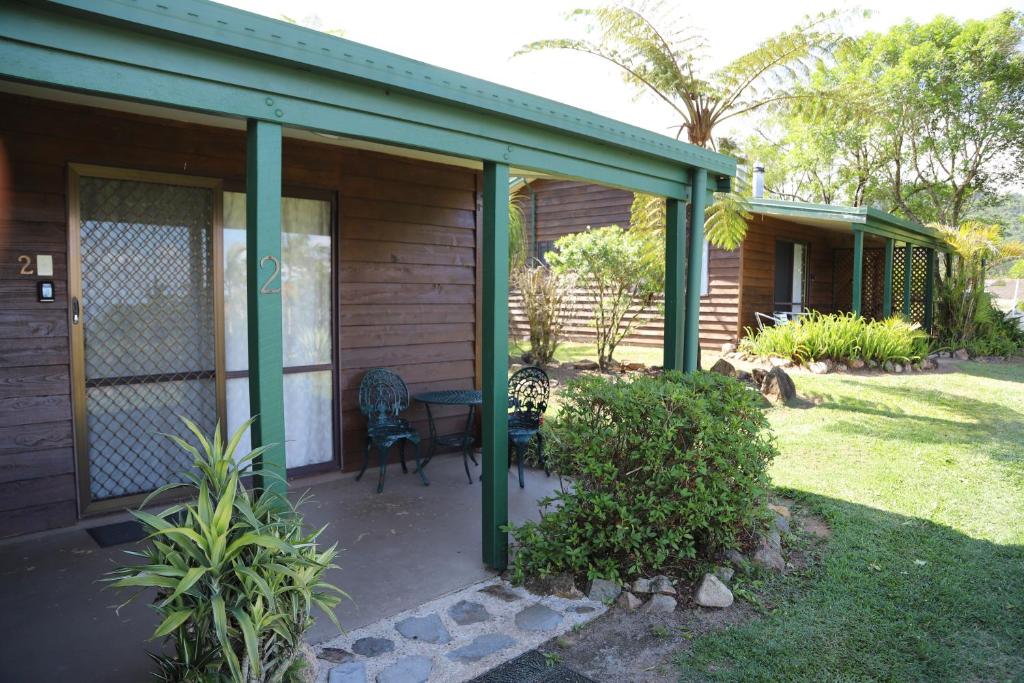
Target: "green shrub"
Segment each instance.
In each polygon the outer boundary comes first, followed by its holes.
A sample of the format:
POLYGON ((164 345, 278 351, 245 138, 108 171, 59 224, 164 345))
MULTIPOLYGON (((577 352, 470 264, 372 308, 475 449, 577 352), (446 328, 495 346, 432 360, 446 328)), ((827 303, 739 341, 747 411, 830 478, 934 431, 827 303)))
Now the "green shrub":
POLYGON ((178 486, 188 489, 194 501, 173 506, 158 514, 132 511, 152 539, 144 550, 132 553, 144 562, 116 569, 108 579, 115 588, 140 588, 124 605, 147 589, 157 589, 153 607, 161 619, 153 637, 171 640, 174 655, 150 654, 159 667, 158 680, 204 683, 230 680, 250 682, 288 681, 300 667, 300 650, 305 632, 314 623, 310 611, 315 604, 337 625, 332 609, 344 593, 321 579, 337 554, 334 546, 319 552, 315 540, 322 530, 304 533, 301 516, 286 498, 269 492, 251 492, 242 483, 251 473, 250 464, 264 451, 261 447, 236 461, 233 451, 252 421, 245 423, 225 445, 219 427, 209 440, 195 424, 185 421, 198 442, 198 448, 176 436, 169 437, 194 457, 195 472, 186 475, 190 483, 165 486, 149 497, 178 486))
POLYGON ((913 362, 921 359, 929 350, 929 336, 917 325, 896 317, 875 321, 869 321, 855 314, 823 314, 812 312, 788 323, 766 328, 755 334, 747 327, 747 335, 740 343, 740 351, 759 356, 775 356, 791 359, 799 364, 829 359, 840 361, 859 359, 881 362, 890 361, 913 362))
POLYGON ((960 343, 972 356, 1007 356, 1019 353, 1024 347, 1024 332, 1015 319, 995 306, 989 293, 985 293, 979 297, 979 303, 974 315, 972 336, 960 343))
POLYGON ((515 542, 513 563, 515 579, 569 572, 579 577, 621 579, 656 572, 688 569, 696 558, 735 543, 738 534, 758 521, 768 490, 767 468, 776 453, 766 420, 749 389, 740 382, 714 373, 670 373, 660 377, 640 377, 630 380, 589 376, 570 381, 562 394, 559 419, 547 426, 549 463, 559 474, 568 476, 572 484, 545 502, 547 510, 540 520, 509 528, 515 542))

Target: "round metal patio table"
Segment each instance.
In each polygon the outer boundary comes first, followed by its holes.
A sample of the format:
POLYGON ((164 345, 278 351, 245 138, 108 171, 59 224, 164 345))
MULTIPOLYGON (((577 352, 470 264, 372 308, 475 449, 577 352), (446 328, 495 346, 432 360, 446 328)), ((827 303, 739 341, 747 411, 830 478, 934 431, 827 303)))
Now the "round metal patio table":
POLYGON ((475 409, 482 404, 482 392, 478 390, 441 390, 417 394, 412 397, 426 406, 431 443, 426 459, 422 462, 424 467, 428 464, 440 446, 460 449, 463 454, 465 470, 470 484, 474 483, 469 467, 470 459, 474 465, 478 465, 472 451, 475 436, 473 428, 475 409), (438 434, 435 419, 431 410, 431 405, 460 406, 468 406, 468 412, 464 430, 460 432, 442 435, 438 434))

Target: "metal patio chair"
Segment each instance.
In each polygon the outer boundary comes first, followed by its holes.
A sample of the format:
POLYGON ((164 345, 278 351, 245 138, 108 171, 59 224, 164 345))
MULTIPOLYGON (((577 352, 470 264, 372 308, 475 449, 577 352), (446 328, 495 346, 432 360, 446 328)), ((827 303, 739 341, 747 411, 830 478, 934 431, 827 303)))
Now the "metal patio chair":
POLYGON ((550 381, 546 373, 539 367, 529 366, 518 370, 509 380, 509 400, 508 437, 516 455, 520 488, 525 488, 524 475, 524 458, 530 443, 536 438, 539 463, 543 466, 546 474, 550 475, 543 452, 543 436, 541 432, 541 426, 550 394, 550 381))
POLYGON ((371 446, 377 448, 380 468, 377 493, 382 493, 388 461, 387 456, 389 450, 396 443, 400 443, 400 458, 403 472, 408 473, 405 458, 405 441, 412 443, 415 449, 416 470, 425 486, 429 484, 420 462, 420 435, 400 414, 409 407, 409 394, 406 384, 398 374, 384 368, 376 368, 368 371, 361 380, 359 391, 359 407, 368 422, 363 465, 355 480, 359 481, 365 472, 369 462, 371 446))

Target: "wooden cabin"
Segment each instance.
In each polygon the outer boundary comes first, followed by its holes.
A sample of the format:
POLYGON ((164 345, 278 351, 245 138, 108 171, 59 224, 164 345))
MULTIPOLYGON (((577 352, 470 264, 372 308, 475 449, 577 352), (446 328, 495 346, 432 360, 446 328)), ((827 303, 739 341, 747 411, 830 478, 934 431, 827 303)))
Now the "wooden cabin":
MULTIPOLYGON (((856 311, 876 320, 897 313, 930 328, 931 318, 936 252, 948 248, 935 230, 872 208, 822 205, 762 199, 752 199, 746 239, 736 250, 724 250, 705 243, 700 296, 700 347, 715 350, 736 341, 764 323, 812 310, 826 313, 856 311), (861 255, 859 301, 855 301, 855 255, 859 233, 861 255)), ((579 182, 538 178, 513 184, 524 210, 530 256, 540 260, 562 236, 605 225, 629 226, 632 192, 579 182)), ((641 312, 642 323, 625 338, 623 344, 661 346, 664 320, 658 311, 641 312)), ((583 288, 577 294, 578 305, 566 328, 570 340, 592 340, 590 302, 583 288)), ((512 293, 511 306, 514 333, 525 335, 528 329, 516 294, 512 293)))
MULTIPOLYGON (((412 393, 437 387, 481 390, 483 559, 490 567, 505 567, 507 497, 504 478, 490 475, 507 466, 507 209, 510 176, 537 173, 665 196, 678 219, 667 265, 680 270, 687 212, 702 213, 707 188, 727 187, 736 165, 727 157, 567 106, 301 27, 202 0, 0 3, 0 421, 0 537, 52 529, 135 504, 191 464, 157 432, 181 432, 179 416, 188 416, 210 433, 218 420, 232 428, 256 414, 252 445, 269 447, 256 464, 256 485, 285 491, 284 477, 353 470, 362 463, 365 425, 355 394, 365 369, 385 366, 401 373, 412 393)), ((666 294, 681 325, 664 340, 667 366, 693 369, 696 343, 682 332, 683 286, 673 281, 666 294)), ((442 411, 440 429, 456 429, 465 412, 442 411)), ((426 414, 415 404, 408 417, 426 435, 426 414)))

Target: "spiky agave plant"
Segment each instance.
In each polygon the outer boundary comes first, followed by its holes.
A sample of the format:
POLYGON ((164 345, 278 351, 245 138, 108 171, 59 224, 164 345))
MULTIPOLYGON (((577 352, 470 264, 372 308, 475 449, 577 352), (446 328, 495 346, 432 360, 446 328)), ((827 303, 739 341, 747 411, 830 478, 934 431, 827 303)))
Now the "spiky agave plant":
POLYGON ((153 514, 140 509, 132 512, 148 533, 149 545, 141 551, 128 551, 143 562, 121 567, 110 573, 106 580, 115 588, 139 588, 120 608, 150 589, 157 589, 152 606, 161 619, 151 638, 171 641, 174 655, 150 653, 158 666, 157 679, 169 681, 239 681, 257 683, 285 681, 295 668, 305 633, 313 623, 312 608, 318 606, 337 627, 333 609, 346 594, 323 580, 323 573, 335 567, 336 545, 320 552, 315 541, 324 528, 307 534, 297 505, 271 491, 251 491, 242 484, 252 473, 252 462, 266 450, 263 446, 236 460, 235 452, 252 419, 243 424, 225 444, 219 424, 210 439, 192 421, 182 419, 196 440, 196 446, 175 435, 165 435, 194 457, 194 471, 184 474, 187 482, 165 485, 146 498, 142 508, 155 496, 171 489, 190 490, 192 500, 153 514))

